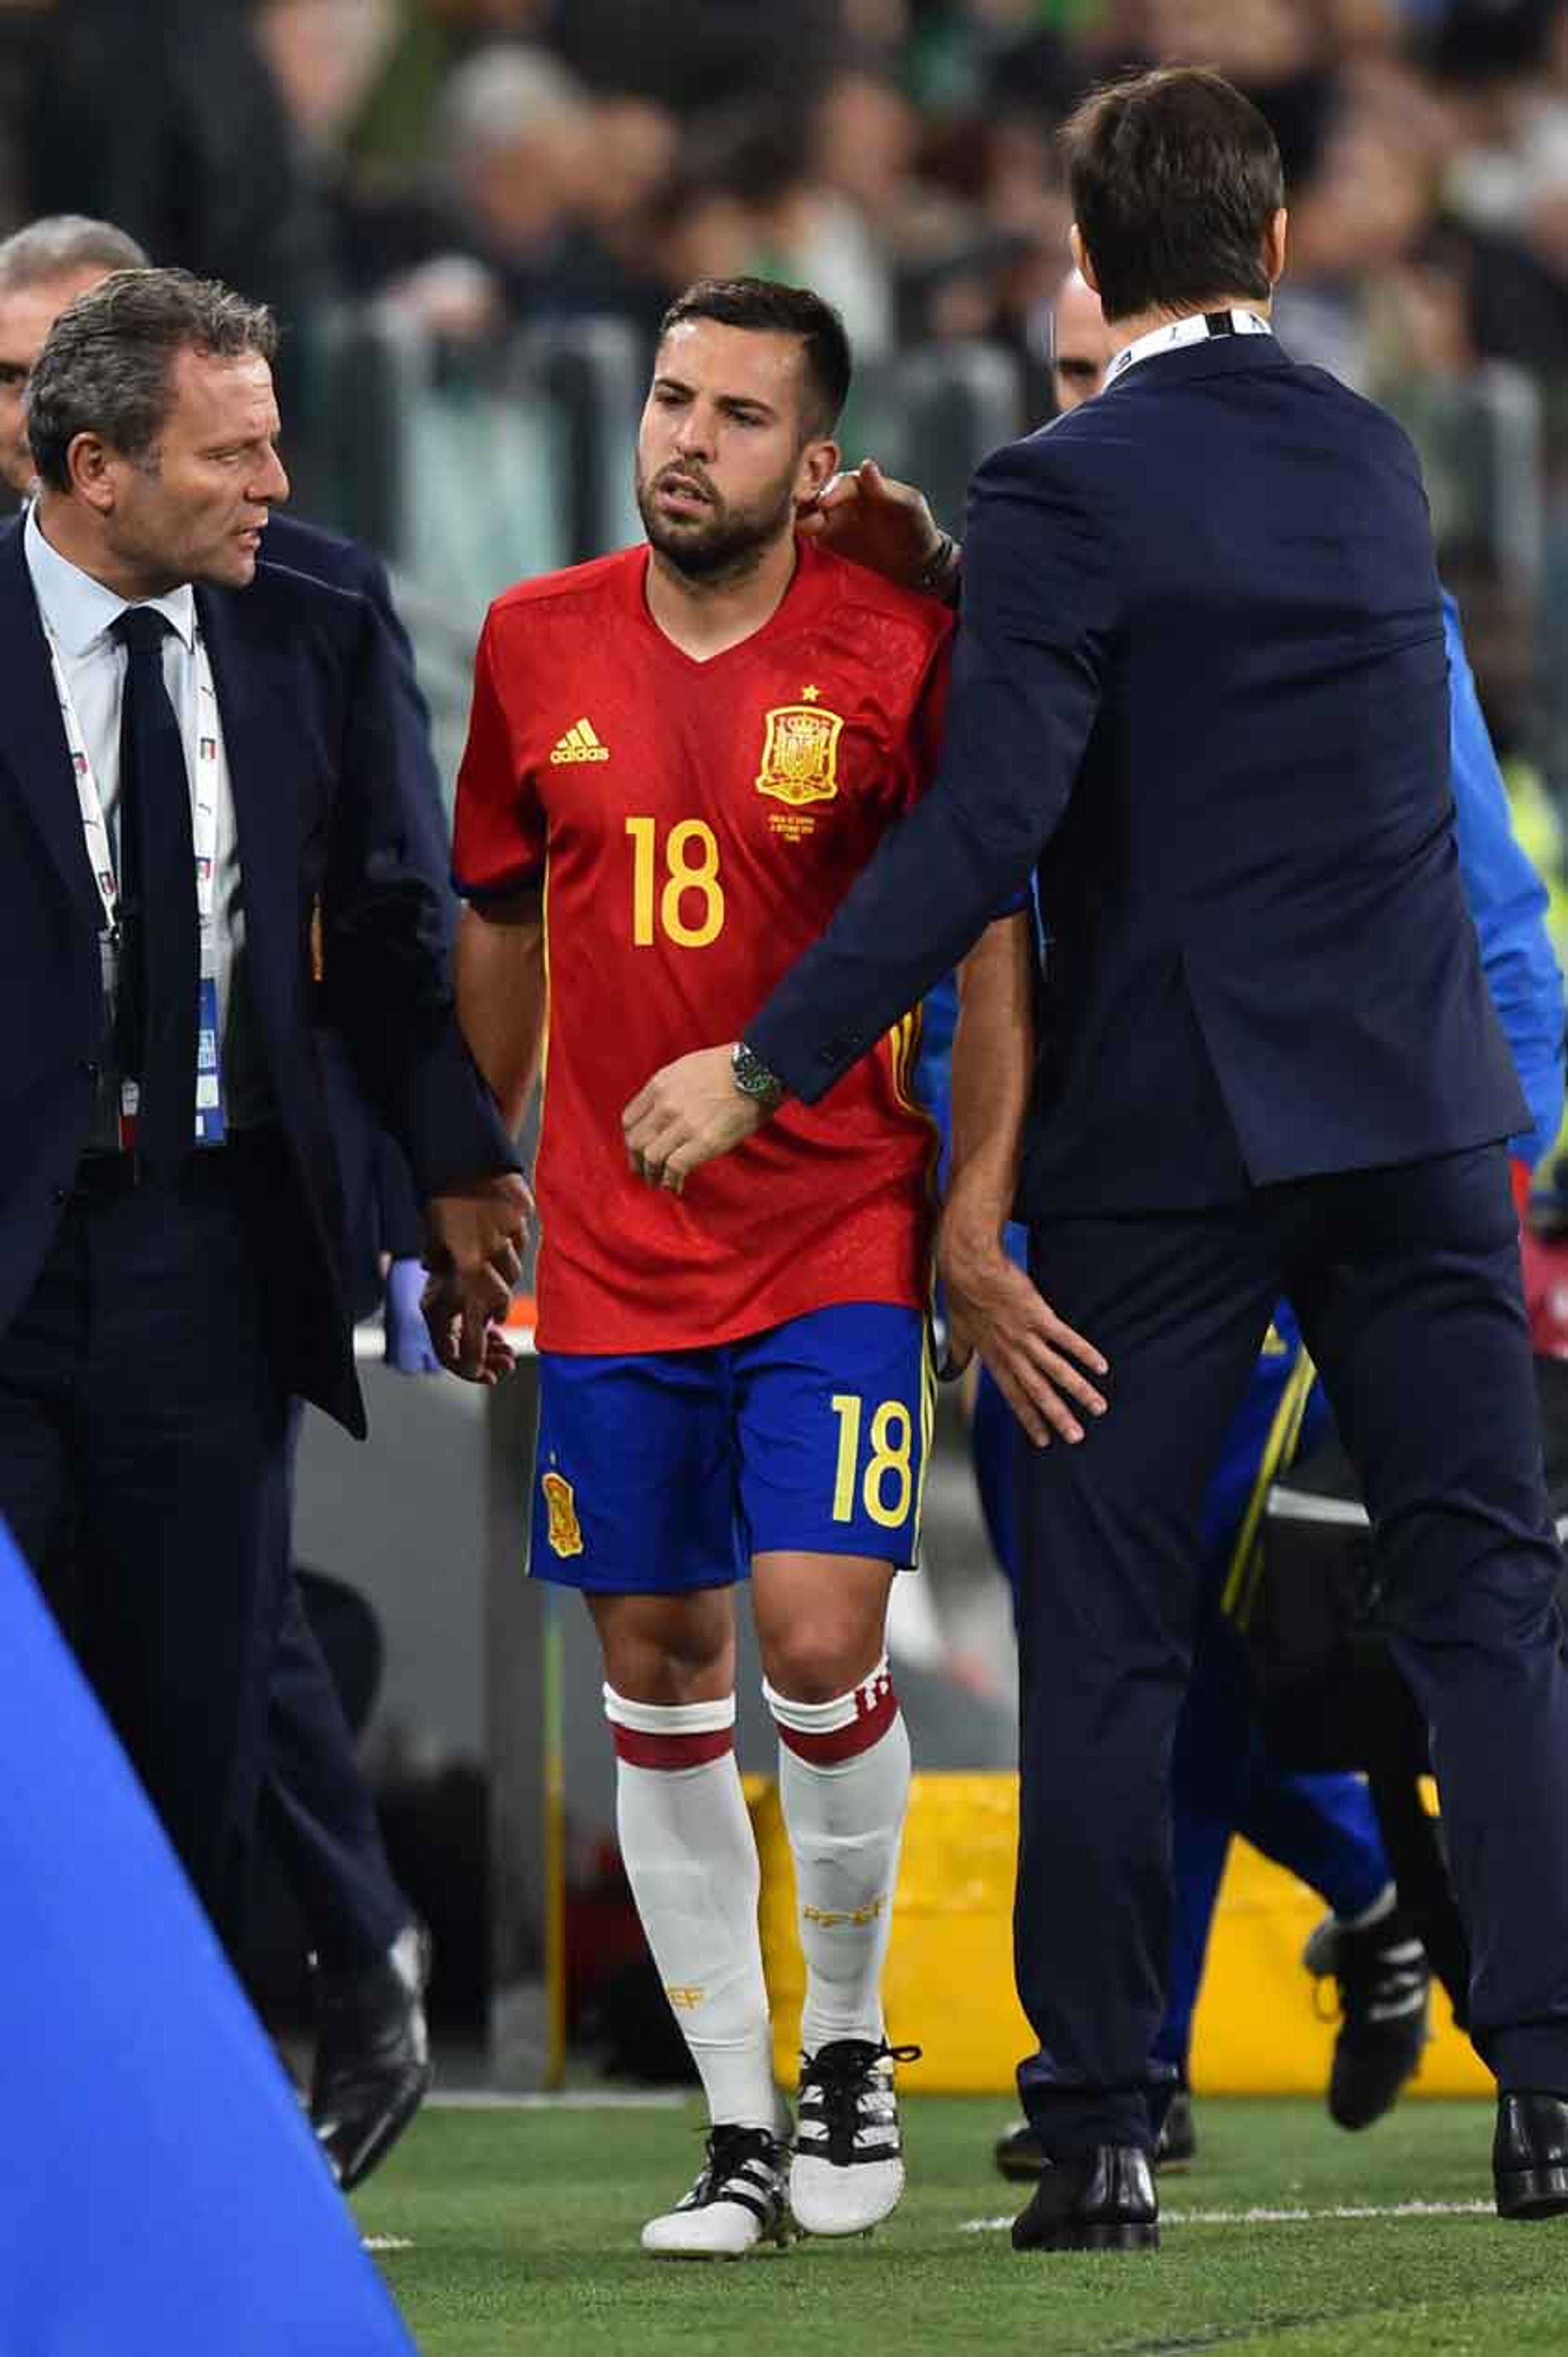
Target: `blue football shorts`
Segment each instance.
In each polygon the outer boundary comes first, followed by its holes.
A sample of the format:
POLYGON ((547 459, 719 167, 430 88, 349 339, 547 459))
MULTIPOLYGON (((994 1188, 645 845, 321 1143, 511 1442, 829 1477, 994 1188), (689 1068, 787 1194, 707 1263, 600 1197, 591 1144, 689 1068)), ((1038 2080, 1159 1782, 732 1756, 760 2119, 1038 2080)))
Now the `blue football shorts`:
POLYGON ((736 1582, 758 1552, 800 1551, 915 1564, 935 1388, 926 1318, 918 1310, 884 1304, 848 1304, 816 1310, 757 1334, 712 1349, 623 1355, 542 1354, 531 1561, 532 1576, 592 1592, 675 1594, 736 1582))

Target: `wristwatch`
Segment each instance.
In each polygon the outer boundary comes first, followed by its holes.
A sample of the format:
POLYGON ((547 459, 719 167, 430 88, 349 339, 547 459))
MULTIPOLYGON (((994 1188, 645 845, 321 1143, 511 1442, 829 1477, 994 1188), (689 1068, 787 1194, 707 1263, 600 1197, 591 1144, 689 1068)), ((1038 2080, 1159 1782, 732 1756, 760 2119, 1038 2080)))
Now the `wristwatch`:
POLYGON ((732 1048, 732 1073, 736 1090, 768 1110, 772 1110, 785 1094, 784 1084, 743 1039, 732 1048))
POLYGON ((937 545, 912 584, 918 593, 931 596, 950 606, 957 604, 961 553, 960 545, 947 531, 940 531, 937 545))

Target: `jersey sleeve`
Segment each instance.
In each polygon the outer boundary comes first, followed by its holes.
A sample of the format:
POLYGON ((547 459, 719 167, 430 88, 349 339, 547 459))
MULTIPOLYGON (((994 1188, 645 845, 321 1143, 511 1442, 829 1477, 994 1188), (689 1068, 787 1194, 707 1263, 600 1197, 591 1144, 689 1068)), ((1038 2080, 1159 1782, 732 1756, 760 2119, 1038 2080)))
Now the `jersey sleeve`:
POLYGON ((453 879, 458 892, 468 900, 499 898, 521 888, 540 876, 545 855, 545 816, 530 778, 520 767, 506 704, 499 678, 496 620, 493 610, 486 622, 478 651, 468 736, 458 776, 454 824, 453 879))

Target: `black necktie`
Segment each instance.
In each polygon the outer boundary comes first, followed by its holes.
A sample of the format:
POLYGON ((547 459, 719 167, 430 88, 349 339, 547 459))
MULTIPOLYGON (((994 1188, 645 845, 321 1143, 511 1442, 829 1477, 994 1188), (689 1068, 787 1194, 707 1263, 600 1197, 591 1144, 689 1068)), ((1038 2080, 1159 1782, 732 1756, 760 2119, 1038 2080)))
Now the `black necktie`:
POLYGON ((151 608, 130 608, 111 627, 128 654, 122 704, 120 761, 120 877, 122 928, 117 1044, 123 1071, 141 1083, 135 1147, 150 1176, 169 1178, 179 1170, 193 1146, 199 958, 189 785, 180 730, 164 682, 162 645, 171 624, 151 608))

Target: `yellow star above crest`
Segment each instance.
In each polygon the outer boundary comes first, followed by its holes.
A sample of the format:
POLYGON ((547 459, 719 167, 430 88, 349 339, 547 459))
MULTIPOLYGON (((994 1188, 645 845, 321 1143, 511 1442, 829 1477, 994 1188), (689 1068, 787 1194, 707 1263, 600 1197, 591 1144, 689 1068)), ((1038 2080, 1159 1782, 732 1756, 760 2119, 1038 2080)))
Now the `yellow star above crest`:
POLYGON ((821 689, 813 684, 806 684, 800 692, 800 701, 807 703, 812 703, 819 699, 821 694, 821 689))

